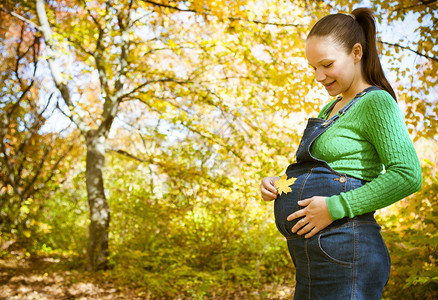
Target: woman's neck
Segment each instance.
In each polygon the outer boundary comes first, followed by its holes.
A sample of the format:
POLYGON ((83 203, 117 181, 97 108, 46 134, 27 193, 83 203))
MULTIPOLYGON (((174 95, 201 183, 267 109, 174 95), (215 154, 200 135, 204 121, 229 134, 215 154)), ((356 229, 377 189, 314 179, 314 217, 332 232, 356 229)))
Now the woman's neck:
POLYGON ((361 82, 358 84, 353 88, 349 89, 346 93, 342 94, 342 98, 341 102, 346 103, 347 103, 352 99, 359 93, 360 93, 367 88, 371 87, 371 85, 366 82, 361 82))

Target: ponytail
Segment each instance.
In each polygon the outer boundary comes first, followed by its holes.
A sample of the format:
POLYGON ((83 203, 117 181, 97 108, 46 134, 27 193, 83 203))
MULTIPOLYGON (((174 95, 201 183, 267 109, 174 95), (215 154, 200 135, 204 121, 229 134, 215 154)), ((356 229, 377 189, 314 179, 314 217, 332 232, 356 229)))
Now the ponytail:
POLYGON ((387 92, 397 101, 395 92, 386 78, 381 65, 378 53, 376 39, 376 28, 374 16, 372 10, 368 8, 357 8, 349 15, 339 13, 326 16, 317 22, 313 27, 308 35, 307 40, 312 36, 330 36, 346 48, 350 53, 356 43, 360 43, 363 49, 362 66, 363 75, 366 81, 371 85, 379 87, 387 92))
POLYGON ((362 45, 364 51, 362 67, 365 79, 369 84, 377 86, 385 90, 397 101, 395 92, 386 78, 380 62, 379 56, 376 43, 376 28, 375 21, 372 10, 367 8, 358 8, 352 11, 351 15, 355 17, 356 21, 362 29, 365 35, 365 45, 362 45))

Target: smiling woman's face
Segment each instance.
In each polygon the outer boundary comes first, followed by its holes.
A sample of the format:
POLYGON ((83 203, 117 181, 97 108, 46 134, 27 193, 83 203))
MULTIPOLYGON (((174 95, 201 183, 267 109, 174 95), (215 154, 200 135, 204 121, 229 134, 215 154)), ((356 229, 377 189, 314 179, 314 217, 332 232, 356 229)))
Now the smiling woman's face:
POLYGON ((305 53, 310 66, 315 70, 315 77, 317 81, 324 85, 330 96, 335 96, 341 94, 345 97, 356 94, 359 86, 363 80, 361 71, 360 62, 362 54, 361 47, 359 53, 354 47, 352 52, 348 54, 343 46, 336 42, 329 36, 313 36, 307 39, 305 53))

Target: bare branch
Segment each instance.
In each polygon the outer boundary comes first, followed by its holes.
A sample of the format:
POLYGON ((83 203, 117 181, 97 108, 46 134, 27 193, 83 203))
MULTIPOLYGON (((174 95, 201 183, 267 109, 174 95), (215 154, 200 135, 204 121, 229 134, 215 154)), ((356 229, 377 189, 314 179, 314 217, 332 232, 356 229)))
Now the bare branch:
POLYGON ((87 2, 84 0, 81 1, 84 7, 87 11, 89 16, 91 17, 93 21, 100 30, 102 29, 102 27, 99 22, 94 16, 87 5, 87 2))
MULTIPOLYGON (((120 149, 108 149, 108 151, 117 153, 124 156, 137 161, 141 163, 147 163, 151 165, 154 165, 164 170, 164 172, 169 174, 171 172, 184 173, 185 176, 189 175, 194 176, 200 176, 204 177, 202 171, 194 168, 182 169, 178 166, 174 166, 163 163, 159 161, 154 160, 153 157, 144 159, 136 156, 124 150, 120 149)), ((220 185, 220 186, 229 187, 223 183, 212 178, 208 177, 208 179, 220 185)))
POLYGON ((143 163, 147 161, 147 160, 140 158, 123 150, 119 149, 108 149, 107 151, 119 153, 119 154, 123 155, 140 162, 143 163))
MULTIPOLYGON (((36 8, 37 14, 40 24, 39 29, 42 33, 44 37, 46 45, 47 51, 47 59, 51 73, 57 88, 60 92, 65 102, 71 111, 73 107, 73 102, 71 98, 70 93, 66 84, 60 71, 56 65, 54 59, 55 53, 50 25, 48 21, 46 12, 44 2, 43 0, 36 0, 36 8)), ((89 129, 89 126, 81 120, 73 113, 71 119, 77 126, 84 135, 89 129)))
POLYGON ((396 11, 411 10, 411 9, 423 6, 429 6, 431 4, 438 2, 438 0, 430 0, 424 1, 420 0, 421 3, 416 4, 404 7, 399 7, 395 9, 391 10, 394 11, 396 11))
MULTIPOLYGON (((109 28, 106 27, 110 26, 110 22, 108 19, 106 23, 103 27, 99 26, 99 32, 98 37, 96 41, 96 48, 93 52, 93 56, 95 61, 97 70, 98 72, 101 89, 105 93, 104 98, 110 95, 110 90, 106 71, 104 67, 104 61, 103 54, 105 51, 104 43, 104 39, 109 28)), ((105 15, 107 19, 109 11, 109 7, 107 5, 105 15)))
MULTIPOLYGON (((289 26, 297 27, 301 27, 305 25, 302 25, 298 24, 282 23, 277 23, 269 22, 254 20, 248 20, 240 18, 232 17, 228 17, 228 20, 233 21, 240 21, 265 25, 272 25, 280 27, 291 27, 289 26)), ((142 1, 158 7, 168 8, 174 10, 182 12, 187 12, 199 14, 208 16, 212 16, 214 15, 208 12, 200 12, 195 10, 185 9, 177 8, 179 7, 164 4, 153 1, 147 0, 142 0, 142 1)))
POLYGON ((67 36, 66 39, 71 43, 74 45, 75 45, 79 48, 85 53, 92 57, 93 57, 93 52, 90 52, 92 51, 86 49, 81 43, 73 39, 72 36, 67 36))
MULTIPOLYGON (((47 103, 47 104, 40 113, 37 114, 35 120, 32 125, 31 125, 27 134, 23 140, 18 148, 18 149, 17 153, 15 158, 14 156, 14 160, 17 160, 19 154, 23 153, 30 140, 37 132, 40 126, 39 127, 41 119, 42 121, 42 116, 43 114, 49 106, 52 98, 53 94, 51 94, 47 103)), ((19 167, 17 175, 20 176, 24 166, 23 164, 24 162, 19 167)))
MULTIPOLYGON (((100 133, 105 135, 108 133, 113 121, 116 116, 119 105, 122 100, 122 96, 124 93, 124 87, 128 70, 128 57, 130 44, 129 35, 129 26, 132 13, 132 9, 129 8, 126 16, 123 11, 118 13, 117 17, 120 30, 121 44, 120 49, 121 51, 120 58, 114 81, 114 85, 115 91, 114 96, 110 96, 108 90, 105 100, 103 111, 103 120, 98 129, 100 133)), ((102 65, 98 75, 105 77, 101 79, 101 82, 106 81, 106 72, 102 65)), ((130 1, 130 7, 133 4, 130 1)))
POLYGON ((39 26, 30 20, 25 18, 22 16, 13 12, 11 12, 2 7, 0 7, 0 10, 5 12, 5 13, 9 14, 14 17, 15 17, 24 22, 30 25, 34 28, 39 31, 41 31, 41 30, 40 26, 39 26))
POLYGON ((6 150, 6 144, 3 142, 5 141, 3 132, 1 132, 1 143, 0 147, 2 151, 4 158, 4 164, 5 164, 8 171, 8 176, 4 176, 6 184, 10 183, 9 184, 14 190, 18 195, 20 195, 20 191, 16 189, 16 182, 15 171, 11 163, 11 161, 8 154, 6 150))
POLYGON ((155 83, 171 82, 179 84, 181 84, 194 83, 190 81, 179 81, 175 79, 169 78, 165 78, 161 79, 151 80, 139 85, 128 92, 124 94, 119 97, 121 100, 125 100, 126 98, 130 98, 131 95, 136 92, 140 91, 140 90, 148 85, 155 83))
POLYGON ((424 57, 433 61, 434 61, 438 62, 438 58, 430 56, 427 55, 419 52, 408 47, 400 45, 396 43, 392 43, 381 41, 377 41, 383 44, 391 46, 400 48, 406 50, 410 51, 420 56, 424 57))
POLYGON ((62 154, 59 157, 53 166, 52 166, 50 174, 43 183, 39 184, 38 187, 34 188, 34 192, 36 192, 40 190, 45 187, 50 180, 52 180, 53 176, 55 175, 55 171, 57 170, 59 165, 64 158, 68 155, 74 147, 74 143, 71 143, 71 144, 67 150, 62 154))
MULTIPOLYGON (((178 11, 183 12, 189 12, 193 13, 202 14, 199 12, 194 10, 186 9, 182 9, 174 6, 168 5, 162 3, 158 3, 153 1, 146 0, 142 0, 143 2, 151 4, 155 6, 166 8, 167 8, 178 11)), ((208 15, 208 13, 201 13, 204 14, 208 15)))
POLYGON ((29 195, 32 194, 32 189, 36 181, 40 175, 43 169, 44 164, 47 159, 49 156, 50 151, 52 150, 52 146, 49 146, 44 152, 43 156, 39 164, 35 170, 34 168, 35 173, 31 180, 30 181, 23 190, 23 198, 26 199, 28 194, 29 195))

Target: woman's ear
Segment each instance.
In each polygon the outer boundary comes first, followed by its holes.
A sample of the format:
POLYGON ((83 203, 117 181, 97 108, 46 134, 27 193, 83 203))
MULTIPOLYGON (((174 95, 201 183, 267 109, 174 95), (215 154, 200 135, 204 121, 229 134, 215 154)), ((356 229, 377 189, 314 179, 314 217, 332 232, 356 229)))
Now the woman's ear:
POLYGON ((363 51, 362 46, 360 43, 357 43, 353 46, 352 53, 354 60, 355 64, 356 63, 360 61, 363 55, 363 51))

